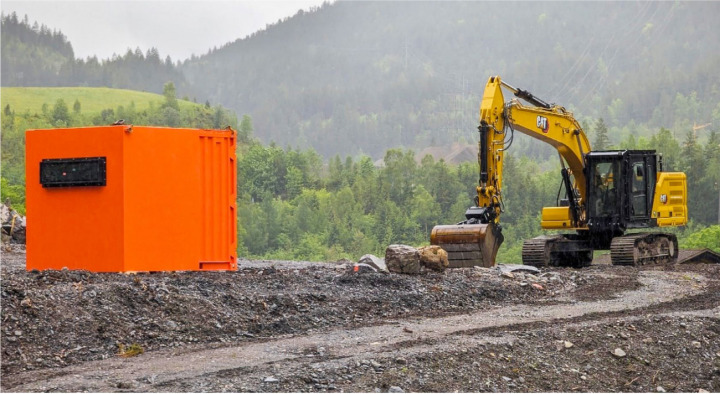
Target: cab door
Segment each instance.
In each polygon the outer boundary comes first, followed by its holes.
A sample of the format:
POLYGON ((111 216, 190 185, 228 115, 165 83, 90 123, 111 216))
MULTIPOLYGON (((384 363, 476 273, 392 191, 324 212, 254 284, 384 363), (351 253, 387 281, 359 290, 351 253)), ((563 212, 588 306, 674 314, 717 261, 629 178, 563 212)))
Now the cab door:
POLYGON ((656 174, 655 173, 655 155, 630 155, 629 166, 629 174, 630 216, 633 221, 638 220, 649 219, 656 174))

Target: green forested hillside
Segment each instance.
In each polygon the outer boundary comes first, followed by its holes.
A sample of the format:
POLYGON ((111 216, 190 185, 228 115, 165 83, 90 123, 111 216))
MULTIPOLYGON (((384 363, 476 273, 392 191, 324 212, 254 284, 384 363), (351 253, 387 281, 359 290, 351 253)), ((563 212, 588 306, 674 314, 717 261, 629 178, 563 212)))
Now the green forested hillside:
MULTIPOLYGON (((185 62, 181 68, 192 85, 201 91, 201 95, 254 118, 257 137, 266 142, 314 148, 324 156, 364 153, 378 159, 389 147, 413 147, 419 149, 433 145, 446 145, 452 141, 474 141, 478 107, 484 84, 490 75, 501 75, 509 83, 528 90, 547 101, 562 104, 587 121, 603 117, 610 130, 610 143, 617 144, 630 135, 648 137, 664 126, 680 138, 695 124, 711 123, 716 131, 720 126, 720 26, 713 20, 720 12, 720 3, 648 2, 338 2, 309 13, 302 12, 248 38, 238 40, 208 54, 185 62)), ((522 138, 514 148, 517 153, 536 155, 540 145, 522 138)), ((550 156, 553 151, 545 149, 540 156, 550 156)))

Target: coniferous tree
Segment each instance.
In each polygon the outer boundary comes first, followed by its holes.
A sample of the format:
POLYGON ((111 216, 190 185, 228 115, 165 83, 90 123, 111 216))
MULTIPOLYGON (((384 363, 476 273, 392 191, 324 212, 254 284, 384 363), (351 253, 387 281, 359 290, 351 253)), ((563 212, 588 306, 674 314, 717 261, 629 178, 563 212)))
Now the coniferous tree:
POLYGON ((596 151, 600 151, 608 149, 610 142, 608 135, 608 130, 603 118, 599 118, 595 126, 594 132, 595 134, 595 139, 591 148, 596 151))

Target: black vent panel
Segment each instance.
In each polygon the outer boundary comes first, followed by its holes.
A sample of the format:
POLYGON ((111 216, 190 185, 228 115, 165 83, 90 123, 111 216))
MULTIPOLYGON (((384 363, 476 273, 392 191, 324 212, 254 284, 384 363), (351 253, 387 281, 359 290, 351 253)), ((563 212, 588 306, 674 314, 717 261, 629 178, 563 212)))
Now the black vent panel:
POLYGON ((91 157, 87 158, 49 159, 42 160, 40 164, 40 182, 45 188, 58 187, 99 186, 106 186, 106 157, 91 157))

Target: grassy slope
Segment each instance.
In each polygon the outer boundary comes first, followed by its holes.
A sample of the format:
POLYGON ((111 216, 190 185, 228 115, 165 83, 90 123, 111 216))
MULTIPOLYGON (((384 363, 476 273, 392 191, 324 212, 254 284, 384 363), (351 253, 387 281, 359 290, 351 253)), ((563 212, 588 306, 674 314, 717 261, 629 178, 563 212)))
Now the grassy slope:
MULTIPOLYGON (((127 106, 134 101, 137 110, 143 110, 149 107, 152 101, 158 107, 163 101, 165 97, 157 94, 130 90, 94 87, 2 87, 0 101, 3 109, 7 104, 18 114, 22 114, 28 111, 32 113, 40 113, 43 103, 47 103, 50 110, 58 99, 62 98, 71 110, 76 99, 80 101, 82 113, 98 113, 104 109, 110 108, 115 109, 120 105, 127 106)), ((188 101, 178 100, 181 108, 198 105, 188 101)))

